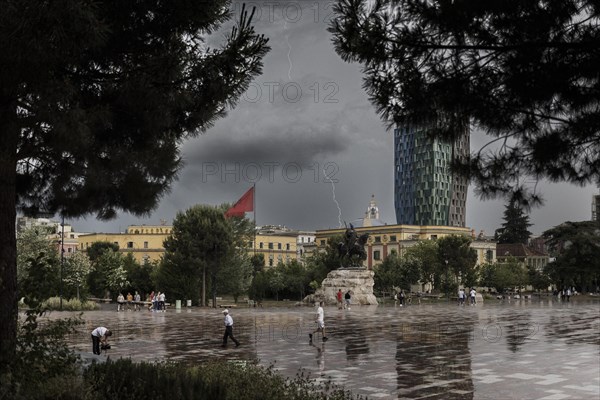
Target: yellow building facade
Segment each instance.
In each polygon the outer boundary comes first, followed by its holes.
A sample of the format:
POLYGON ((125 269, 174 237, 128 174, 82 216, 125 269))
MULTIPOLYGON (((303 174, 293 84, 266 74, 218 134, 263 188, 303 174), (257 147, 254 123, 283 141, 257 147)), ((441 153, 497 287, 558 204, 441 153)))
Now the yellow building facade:
POLYGON ((128 227, 125 233, 97 233, 83 234, 78 237, 78 247, 80 251, 86 251, 94 242, 109 242, 119 245, 119 251, 124 254, 132 254, 135 259, 141 264, 149 262, 159 261, 162 257, 165 251, 163 243, 172 232, 172 226, 156 225, 133 225, 128 227))
POLYGON ((254 254, 262 254, 264 257, 266 267, 274 267, 281 263, 288 263, 297 258, 297 242, 298 232, 264 233, 258 232, 255 237, 255 239, 249 249, 249 253, 254 254))
MULTIPOLYGON (((385 225, 379 226, 370 226, 356 227, 355 230, 358 236, 367 233, 369 237, 366 247, 367 259, 362 263, 366 268, 370 269, 382 263, 392 251, 402 256, 408 249, 423 240, 435 240, 450 235, 460 235, 474 238, 470 246, 476 251, 478 258, 478 264, 483 264, 487 262, 494 262, 496 258, 495 242, 480 240, 475 239, 473 231, 468 228, 443 226, 385 225)), ((318 230, 316 234, 316 250, 325 247, 330 238, 345 234, 345 228, 340 229, 318 230)))

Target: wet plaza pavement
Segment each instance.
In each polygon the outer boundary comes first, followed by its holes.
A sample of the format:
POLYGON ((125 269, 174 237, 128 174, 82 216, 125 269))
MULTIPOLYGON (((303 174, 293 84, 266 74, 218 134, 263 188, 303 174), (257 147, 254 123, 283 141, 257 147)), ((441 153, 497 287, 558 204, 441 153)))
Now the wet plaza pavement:
MULTIPOLYGON (((90 332, 97 326, 106 326, 112 330, 110 357, 130 357, 135 360, 177 360, 196 363, 209 359, 246 360, 274 366, 282 374, 293 377, 302 369, 317 381, 331 381, 370 398, 435 399, 600 399, 600 302, 561 303, 546 301, 518 301, 461 307, 447 304, 395 306, 355 306, 350 310, 339 310, 334 307, 325 307, 325 318, 328 340, 325 344, 318 335, 311 345, 307 334, 314 329, 314 309, 307 307, 273 308, 246 308, 241 306, 230 310, 235 322, 233 331, 241 346, 220 347, 224 329, 221 309, 171 309, 164 313, 100 311, 83 313, 85 324, 70 339, 75 349, 92 358, 90 332)), ((63 317, 71 313, 54 312, 49 318, 63 317)))

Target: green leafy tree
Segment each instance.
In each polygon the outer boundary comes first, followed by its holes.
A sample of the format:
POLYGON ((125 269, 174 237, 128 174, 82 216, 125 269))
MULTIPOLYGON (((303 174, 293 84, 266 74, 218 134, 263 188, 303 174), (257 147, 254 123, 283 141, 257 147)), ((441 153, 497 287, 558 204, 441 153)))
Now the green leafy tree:
POLYGON ((124 258, 120 252, 106 251, 96 260, 95 265, 106 275, 105 285, 105 289, 111 291, 113 299, 129 285, 129 281, 127 279, 127 273, 125 269, 125 265, 124 258))
POLYGON ((492 136, 497 148, 486 145, 471 155, 470 160, 454 160, 456 169, 476 183, 483 198, 507 194, 526 205, 542 201, 538 194, 529 190, 525 177, 585 184, 595 180, 600 182, 600 121, 597 117, 597 105, 600 101, 600 84, 595 66, 600 65, 600 6, 593 0, 571 0, 552 2, 521 1, 513 2, 390 0, 338 0, 334 8, 335 16, 330 26, 336 51, 345 61, 362 63, 365 75, 364 86, 374 106, 390 126, 425 126, 432 137, 452 142, 467 124, 492 136))
POLYGON ((523 264, 514 259, 511 259, 506 262, 501 263, 489 264, 482 266, 480 285, 494 288, 499 293, 504 293, 513 289, 514 288, 520 288, 526 286, 529 282, 529 277, 527 269, 523 264))
POLYGON ((477 260, 477 254, 475 250, 470 247, 471 239, 465 236, 459 235, 450 235, 438 239, 438 252, 439 264, 443 267, 442 278, 442 289, 447 295, 456 291, 458 286, 459 278, 464 280, 466 278, 473 280, 474 272, 477 260))
POLYGON ((220 290, 233 296, 235 304, 238 302, 239 297, 247 293, 252 281, 254 269, 249 257, 248 256, 245 248, 240 249, 236 248, 225 263, 221 267, 218 272, 218 278, 220 290))
MULTIPOLYGON (((254 239, 255 226, 254 222, 244 217, 236 217, 226 218, 226 222, 231 226, 232 236, 232 245, 227 257, 226 261, 222 264, 217 273, 217 278, 219 290, 232 295, 236 304, 239 297, 247 293, 251 283, 256 268, 248 254, 251 244, 254 239)), ((220 209, 224 214, 231 206, 231 204, 225 203, 220 205, 220 209)), ((257 266, 260 265, 261 260, 255 257, 254 262, 257 266)), ((262 262, 264 267, 264 256, 262 262)))
POLYGON ((420 269, 421 274, 420 280, 422 284, 431 283, 436 287, 439 285, 442 270, 439 257, 438 255, 439 249, 437 241, 427 240, 421 240, 416 245, 407 249, 405 253, 406 258, 407 256, 420 261, 420 269))
POLYGON ((529 216, 524 213, 522 208, 515 202, 512 202, 505 206, 502 228, 497 229, 495 233, 495 240, 501 244, 506 244, 521 243, 526 245, 528 244, 531 233, 528 229, 532 225, 529 221, 529 216))
POLYGON ((306 268, 309 278, 309 282, 314 281, 320 286, 322 282, 332 270, 339 268, 341 264, 341 260, 337 245, 343 241, 343 235, 336 235, 328 238, 326 245, 322 248, 320 248, 311 255, 305 259, 306 268))
POLYGON ((546 271, 556 285, 560 288, 573 285, 583 292, 595 290, 600 284, 600 232, 600 221, 585 221, 583 222, 566 222, 543 233, 543 237, 547 239, 547 243, 552 254, 556 255, 556 261, 547 265, 546 271))
POLYGON ((265 265, 265 261, 264 254, 260 253, 254 253, 250 258, 250 262, 253 268, 253 276, 254 276, 258 273, 264 270, 265 265))
POLYGON ((282 271, 284 286, 287 291, 292 296, 298 295, 300 300, 304 299, 305 294, 309 287, 310 277, 307 270, 303 264, 294 259, 285 264, 280 264, 276 267, 282 271))
POLYGON ((108 242, 104 241, 99 241, 91 244, 87 250, 87 254, 91 262, 93 263, 107 250, 115 252, 119 252, 119 247, 117 243, 108 242))
POLYGON ((20 282, 19 288, 19 292, 28 306, 32 308, 36 308, 43 301, 50 297, 58 295, 60 284, 59 273, 60 263, 56 257, 49 257, 41 252, 37 257, 28 259, 29 268, 29 272, 25 278, 20 282))
MULTIPOLYGON (((37 265, 41 263, 46 266, 45 269, 49 272, 59 265, 57 244, 48 239, 48 229, 44 227, 31 227, 20 232, 17 237, 17 281, 19 285, 19 290, 22 296, 23 290, 22 283, 29 278, 33 262, 37 265)), ((57 277, 60 271, 55 270, 57 277)), ((53 277, 48 278, 53 281, 53 277)))
POLYGON ((255 33, 250 16, 245 10, 220 47, 205 48, 205 36, 215 31, 231 17, 228 0, 185 2, 176 0, 167 2, 85 1, 68 3, 26 0, 0 3, 0 52, 3 56, 0 72, 0 235, 4 240, 0 255, 0 361, 4 366, 13 359, 16 346, 17 300, 15 221, 17 208, 31 214, 38 211, 57 212, 68 218, 95 213, 102 219, 113 218, 120 209, 136 215, 148 214, 168 190, 182 165, 179 147, 184 140, 207 130, 233 106, 255 76, 261 73, 262 59, 268 50, 267 39, 255 33))
POLYGON ((277 268, 271 268, 266 271, 268 285, 270 291, 274 294, 277 301, 279 300, 279 293, 285 288, 285 284, 284 279, 280 270, 276 267, 277 268))
POLYGON ((543 290, 547 290, 551 283, 550 278, 545 271, 541 271, 532 266, 527 265, 528 282, 533 288, 538 291, 543 290))
POLYGON ((96 246, 96 242, 88 249, 88 253, 92 266, 87 278, 87 285, 92 295, 103 298, 108 295, 107 290, 109 292, 107 278, 109 271, 109 266, 102 262, 102 256, 106 253, 118 253, 118 246, 106 242, 102 242, 96 246))
POLYGON ((137 290, 144 300, 144 295, 148 294, 156 287, 155 282, 155 274, 159 263, 158 261, 152 262, 145 262, 141 264, 136 261, 130 253, 124 258, 124 267, 126 271, 129 284, 127 291, 134 294, 137 290))
POLYGON ((78 300, 81 296, 86 297, 87 291, 87 278, 92 269, 92 265, 88 256, 82 252, 75 252, 64 259, 63 269, 63 280, 65 293, 65 297, 71 298, 75 295, 78 300))
POLYGON ((392 292, 399 288, 406 290, 410 290, 412 284, 415 284, 419 281, 421 274, 420 268, 422 264, 421 260, 409 255, 401 258, 394 252, 387 257, 381 264, 374 268, 375 274, 374 278, 375 288, 382 291, 392 292))
POLYGON ((249 294, 250 298, 254 300, 259 302, 265 299, 269 291, 269 279, 267 271, 261 271, 256 273, 252 280, 251 284, 249 288, 249 294))
POLYGON ((226 220, 220 208, 204 205, 196 205, 183 212, 178 212, 173 223, 172 235, 164 241, 165 253, 162 264, 157 275, 157 284, 164 291, 174 298, 190 299, 195 300, 202 297, 202 305, 206 305, 206 296, 205 290, 207 281, 210 280, 213 303, 215 305, 218 282, 217 278, 219 271, 225 263, 229 262, 231 254, 234 250, 235 238, 232 225, 226 220))

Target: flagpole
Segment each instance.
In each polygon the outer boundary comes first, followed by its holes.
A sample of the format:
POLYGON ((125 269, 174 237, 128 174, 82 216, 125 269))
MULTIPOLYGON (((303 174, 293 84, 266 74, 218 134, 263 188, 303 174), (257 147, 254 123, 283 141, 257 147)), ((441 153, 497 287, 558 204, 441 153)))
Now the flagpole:
POLYGON ((253 250, 253 254, 256 254, 256 232, 257 228, 256 223, 256 207, 255 203, 256 195, 256 185, 257 184, 253 183, 253 209, 254 229, 254 235, 253 250))

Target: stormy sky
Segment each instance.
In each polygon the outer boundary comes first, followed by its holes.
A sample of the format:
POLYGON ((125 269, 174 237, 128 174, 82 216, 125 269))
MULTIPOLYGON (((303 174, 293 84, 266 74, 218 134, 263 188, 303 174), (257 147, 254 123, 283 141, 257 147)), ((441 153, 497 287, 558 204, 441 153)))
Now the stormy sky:
MULTIPOLYGON (((394 168, 393 135, 377 115, 362 86, 361 65, 346 63, 335 53, 327 27, 332 15, 332 1, 278 1, 246 2, 247 6, 256 6, 255 29, 269 38, 271 50, 264 59, 264 73, 255 80, 236 107, 205 134, 184 143, 182 153, 185 164, 171 190, 149 218, 139 218, 122 212, 114 221, 101 222, 92 217, 69 221, 78 232, 118 232, 133 224, 159 224, 161 219, 171 223, 177 212, 201 203, 214 205, 226 202, 235 202, 252 184, 256 183, 256 221, 258 225, 279 224, 297 229, 310 230, 333 228, 362 217, 372 195, 376 198, 383 222, 396 224, 394 208, 394 168)), ((600 193, 595 186, 580 187, 567 184, 542 184, 538 185, 545 199, 545 206, 530 211, 531 230, 535 235, 567 220, 578 221, 591 219, 592 194, 600 193)), ((483 201, 475 196, 471 187, 467 202, 467 226, 490 235, 501 225, 504 206, 503 200, 483 201)), ((471 134, 471 151, 475 150, 488 141, 480 134, 471 134)), ((212 47, 218 46, 229 27, 225 27, 221 32, 212 36, 206 43, 212 47)), ((239 17, 242 3, 236 2, 232 5, 235 17, 239 17)))

